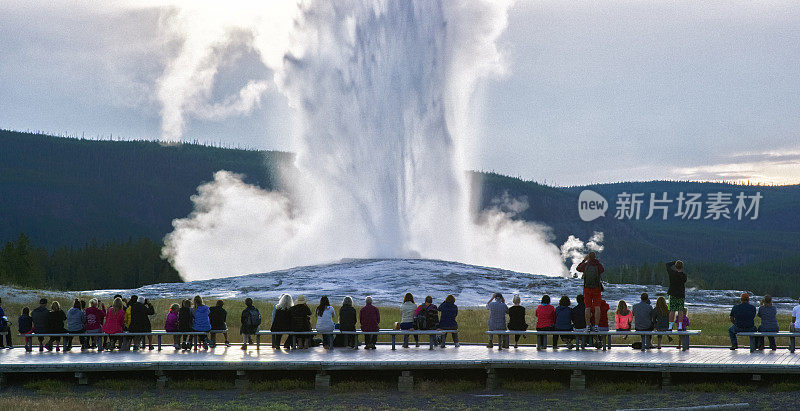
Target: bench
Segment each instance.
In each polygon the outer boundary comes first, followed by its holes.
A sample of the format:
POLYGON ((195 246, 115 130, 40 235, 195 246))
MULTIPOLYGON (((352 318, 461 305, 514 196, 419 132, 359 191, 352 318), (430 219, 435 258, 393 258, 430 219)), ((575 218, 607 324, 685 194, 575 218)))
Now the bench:
MULTIPOLYGON (((413 335, 426 335, 430 336, 430 348, 432 351, 435 347, 437 339, 433 337, 447 333, 456 332, 458 330, 413 330, 415 331, 405 330, 381 329, 379 331, 373 332, 368 332, 359 330, 355 331, 347 331, 335 330, 330 333, 323 333, 326 335, 356 335, 355 342, 357 347, 360 346, 358 335, 384 335, 391 336, 391 349, 396 351, 396 339, 398 336, 413 335)), ((258 331, 256 334, 256 348, 260 349, 260 336, 265 335, 290 335, 292 339, 292 348, 296 348, 296 336, 301 335, 314 336, 319 334, 324 334, 315 330, 305 332, 271 331, 258 331)))
POLYGON ((200 332, 196 331, 188 332, 169 332, 162 330, 154 330, 150 332, 133 333, 131 332, 124 332, 112 334, 104 333, 39 333, 21 334, 20 336, 25 338, 25 349, 32 349, 33 345, 33 338, 38 337, 46 338, 49 337, 55 337, 60 338, 60 346, 66 349, 66 341, 64 337, 73 338, 119 337, 123 338, 123 347, 127 346, 128 341, 131 337, 144 336, 142 337, 152 336, 156 336, 158 350, 162 351, 162 337, 167 336, 179 336, 188 335, 192 337, 192 344, 196 352, 199 347, 199 341, 198 336, 207 335, 211 333, 224 333, 228 330, 213 330, 206 332, 200 332))
MULTIPOLYGON (((611 337, 616 336, 626 336, 635 335, 642 336, 642 342, 644 347, 645 336, 678 336, 684 351, 689 349, 689 337, 693 335, 698 335, 702 332, 699 330, 675 331, 619 331, 615 330, 603 331, 560 331, 556 330, 548 331, 541 331, 533 330, 523 331, 499 330, 497 331, 486 331, 487 335, 509 336, 512 335, 535 335, 544 338, 547 336, 575 337, 578 342, 577 346, 581 349, 585 349, 588 337, 597 337, 601 339, 602 350, 611 349, 611 337)), ((537 344, 537 349, 546 349, 546 344, 537 344)), ((498 345, 498 349, 502 349, 502 345, 498 345)))
POLYGON ((737 336, 744 336, 749 337, 750 352, 754 352, 756 348, 756 341, 757 337, 789 337, 789 349, 790 353, 794 353, 796 345, 796 338, 800 337, 800 332, 778 331, 780 332, 743 332, 737 333, 737 336))

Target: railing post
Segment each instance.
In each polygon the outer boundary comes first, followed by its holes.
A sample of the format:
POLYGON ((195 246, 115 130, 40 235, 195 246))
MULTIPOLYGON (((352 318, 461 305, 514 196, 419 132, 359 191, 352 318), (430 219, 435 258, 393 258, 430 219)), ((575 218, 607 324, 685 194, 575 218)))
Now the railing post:
POLYGON ((245 371, 243 370, 237 370, 236 373, 235 387, 238 389, 245 389, 249 387, 249 379, 248 379, 245 371))
POLYGON ((330 387, 330 375, 326 375, 325 370, 320 370, 315 377, 315 389, 320 390, 327 391, 330 387))
POLYGON ((398 379, 398 391, 403 392, 409 392, 413 391, 413 377, 411 371, 402 371, 398 379))
POLYGON ((498 385, 498 378, 496 370, 493 368, 487 368, 487 372, 486 387, 487 390, 493 390, 497 389, 498 385))
POLYGON ((570 379, 570 390, 586 390, 586 378, 584 374, 583 374, 581 370, 573 370, 570 379))
POLYGON ((671 388, 671 376, 670 372, 661 372, 661 387, 663 391, 669 391, 671 388))
POLYGON ((165 389, 168 380, 163 370, 158 369, 155 372, 157 378, 156 383, 157 381, 157 388, 160 390, 165 389))

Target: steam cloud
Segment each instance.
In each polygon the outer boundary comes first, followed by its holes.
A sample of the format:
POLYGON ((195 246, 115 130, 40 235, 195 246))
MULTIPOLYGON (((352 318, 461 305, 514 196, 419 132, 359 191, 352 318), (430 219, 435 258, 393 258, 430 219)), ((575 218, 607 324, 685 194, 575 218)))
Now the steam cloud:
POLYGON ((243 274, 339 260, 343 258, 435 258, 551 275, 567 275, 561 256, 546 227, 513 219, 528 206, 525 199, 498 198, 495 206, 474 218, 470 214, 464 161, 474 138, 469 114, 474 109, 473 92, 478 81, 503 72, 502 60, 495 43, 505 27, 510 1, 311 0, 302 2, 236 3, 217 6, 196 2, 177 3, 167 20, 171 33, 183 40, 177 57, 170 64, 159 82, 164 141, 180 140, 186 114, 214 118, 247 112, 257 105, 264 92, 274 86, 286 96, 296 115, 294 150, 297 154, 295 168, 285 171, 286 189, 280 192, 268 192, 243 182, 240 175, 221 170, 191 198, 196 208, 190 216, 173 221, 174 231, 165 238, 164 254, 187 280, 243 274), (275 75, 271 82, 254 78, 241 92, 218 104, 207 103, 217 70, 227 47, 243 43, 254 49, 275 75))
POLYGON ((592 251, 598 253, 603 251, 604 247, 602 243, 604 239, 604 233, 595 231, 588 241, 585 243, 571 234, 560 249, 563 261, 571 265, 569 271, 572 276, 577 275, 577 267, 587 252, 592 251))

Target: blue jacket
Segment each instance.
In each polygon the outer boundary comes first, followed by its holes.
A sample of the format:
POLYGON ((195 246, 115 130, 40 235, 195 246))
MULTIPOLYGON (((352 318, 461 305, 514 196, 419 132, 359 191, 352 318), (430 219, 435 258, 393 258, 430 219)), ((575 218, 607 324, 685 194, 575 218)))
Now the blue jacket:
POLYGON ((458 307, 453 303, 443 302, 438 308, 440 312, 440 317, 439 328, 444 329, 457 329, 458 327, 456 320, 456 317, 458 313, 458 307))
POLYGON ((193 311, 194 316, 193 329, 196 331, 211 331, 211 325, 209 316, 210 312, 210 308, 206 305, 201 305, 193 311))
POLYGON ((555 310, 555 314, 556 318, 554 326, 556 330, 572 330, 572 326, 571 317, 572 311, 569 306, 558 305, 555 310))

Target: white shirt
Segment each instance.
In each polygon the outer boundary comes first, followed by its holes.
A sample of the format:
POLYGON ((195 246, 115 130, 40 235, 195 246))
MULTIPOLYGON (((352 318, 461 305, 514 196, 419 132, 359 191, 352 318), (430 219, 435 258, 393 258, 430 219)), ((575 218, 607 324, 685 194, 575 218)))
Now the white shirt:
POLYGON ((798 305, 793 308, 792 312, 792 316, 795 317, 795 322, 794 324, 796 329, 800 329, 800 305, 798 305))
POLYGON ((334 323, 333 319, 334 313, 334 308, 331 306, 329 306, 323 311, 322 316, 316 317, 316 330, 320 332, 330 332, 334 330, 334 323))
POLYGON ((402 315, 401 319, 401 323, 413 322, 414 315, 415 309, 416 311, 417 305, 410 301, 405 301, 401 306, 401 311, 402 315))

